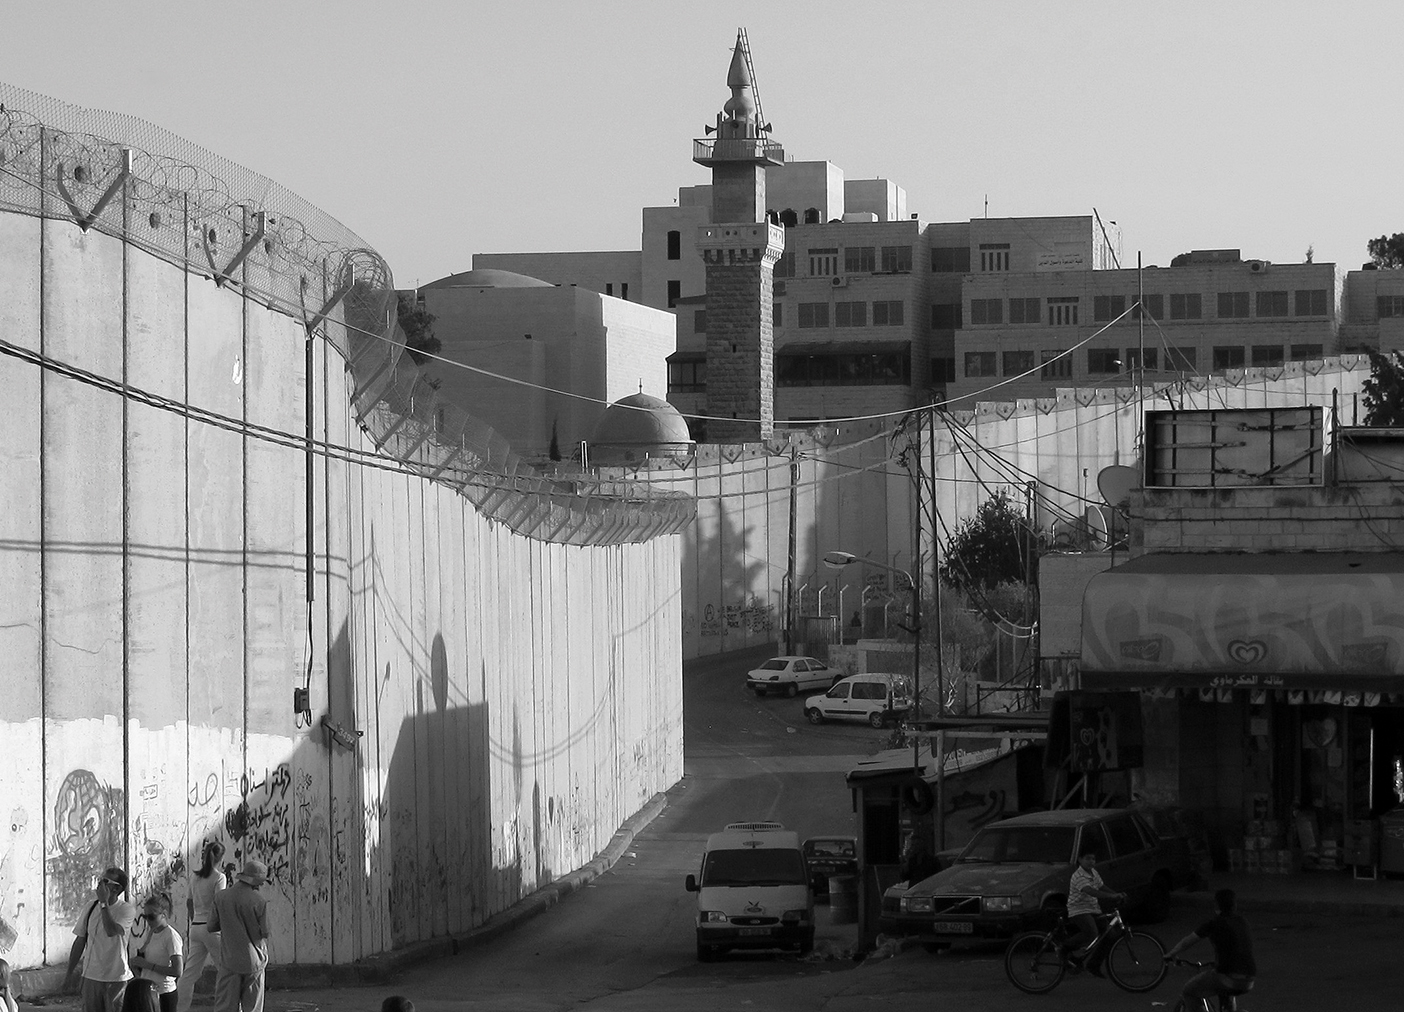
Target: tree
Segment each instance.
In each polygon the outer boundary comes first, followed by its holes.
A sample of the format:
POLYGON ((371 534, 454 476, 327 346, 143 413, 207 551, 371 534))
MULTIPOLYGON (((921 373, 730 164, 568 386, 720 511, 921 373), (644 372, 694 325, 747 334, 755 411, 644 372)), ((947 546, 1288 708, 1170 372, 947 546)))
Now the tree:
POLYGON ((442 347, 441 341, 433 334, 432 326, 436 317, 417 306, 410 296, 403 293, 397 293, 397 322, 406 335, 406 349, 415 365, 421 365, 428 360, 428 355, 437 355, 442 347))
POLYGON ((950 537, 940 575, 947 583, 985 593, 1004 583, 1025 581, 1027 574, 1026 558, 1030 534, 1022 512, 1016 507, 1008 490, 999 490, 983 503, 975 516, 964 521, 950 537))
POLYGON ((1404 268, 1404 233, 1396 233, 1389 236, 1382 235, 1367 242, 1367 249, 1374 264, 1381 269, 1399 269, 1404 268))
POLYGON ((1404 427, 1404 357, 1397 351, 1392 351, 1388 357, 1370 352, 1371 376, 1363 382, 1364 401, 1366 408, 1364 423, 1368 426, 1386 427, 1391 426, 1404 427))

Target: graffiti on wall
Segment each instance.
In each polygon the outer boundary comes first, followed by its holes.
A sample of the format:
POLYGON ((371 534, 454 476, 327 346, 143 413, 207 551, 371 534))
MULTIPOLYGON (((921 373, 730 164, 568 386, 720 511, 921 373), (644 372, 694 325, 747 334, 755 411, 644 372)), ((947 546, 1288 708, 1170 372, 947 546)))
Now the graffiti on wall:
POLYGON ((123 789, 102 784, 92 771, 76 768, 66 775, 55 797, 53 812, 53 832, 48 842, 48 905, 53 915, 64 920, 76 920, 91 897, 96 879, 105 868, 121 864, 125 795, 123 789))
POLYGON ((236 863, 255 857, 267 863, 269 883, 288 896, 292 880, 292 842, 291 823, 292 803, 287 797, 293 781, 288 763, 281 763, 274 767, 244 772, 238 776, 238 795, 241 801, 224 814, 224 831, 230 842, 231 855, 236 863))
POLYGON ((721 607, 708 603, 704 608, 698 631, 703 637, 728 636, 734 630, 741 635, 770 633, 775 627, 775 606, 753 596, 748 604, 727 604, 721 607))
POLYGON ((17 885, 21 878, 22 867, 28 864, 25 853, 26 840, 29 818, 27 810, 17 806, 11 813, 8 825, 7 845, 0 857, 0 953, 8 953, 18 940, 18 923, 24 907, 23 890, 17 885))

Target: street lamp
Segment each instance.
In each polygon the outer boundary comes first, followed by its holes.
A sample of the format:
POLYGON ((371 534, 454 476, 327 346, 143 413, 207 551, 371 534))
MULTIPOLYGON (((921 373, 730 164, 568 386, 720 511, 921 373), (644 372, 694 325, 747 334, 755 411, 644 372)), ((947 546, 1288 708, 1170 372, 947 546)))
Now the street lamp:
POLYGON ((906 570, 869 559, 861 559, 851 553, 836 550, 826 553, 823 557, 824 566, 834 570, 841 570, 855 562, 889 571, 904 576, 912 590, 913 598, 913 622, 911 629, 914 637, 912 674, 913 678, 913 716, 919 719, 921 715, 921 689, 920 666, 921 630, 921 597, 920 586, 906 570))

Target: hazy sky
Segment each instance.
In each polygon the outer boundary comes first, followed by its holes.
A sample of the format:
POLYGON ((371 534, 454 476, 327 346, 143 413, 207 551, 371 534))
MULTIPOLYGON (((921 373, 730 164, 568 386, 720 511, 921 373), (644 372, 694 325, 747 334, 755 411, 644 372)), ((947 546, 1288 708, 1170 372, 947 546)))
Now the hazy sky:
POLYGON ((1369 237, 1404 230, 1404 135, 1398 73, 1404 48, 1404 3, 1234 2, 994 3, 767 2, 365 2, 72 2, 21 0, 7 5, 0 33, 0 80, 79 104, 141 116, 277 180, 344 222, 386 256, 402 288, 468 268, 473 252, 640 248, 640 207, 672 203, 678 187, 707 181, 707 171, 691 163, 691 143, 726 100, 725 76, 738 25, 748 29, 764 113, 792 157, 833 160, 851 178, 883 176, 906 188, 909 208, 925 221, 951 221, 990 216, 1086 214, 1094 208, 1122 226, 1124 261, 1163 264, 1190 248, 1240 247, 1246 257, 1299 262, 1311 245, 1317 261, 1359 267, 1369 237))

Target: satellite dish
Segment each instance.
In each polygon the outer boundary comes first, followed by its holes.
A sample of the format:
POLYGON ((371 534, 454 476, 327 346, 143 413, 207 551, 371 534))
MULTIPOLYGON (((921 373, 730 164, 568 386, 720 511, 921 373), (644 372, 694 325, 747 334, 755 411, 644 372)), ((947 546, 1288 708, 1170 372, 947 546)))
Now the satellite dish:
POLYGON ((1138 468, 1121 465, 1112 465, 1102 469, 1098 475, 1097 482, 1100 493, 1107 504, 1119 510, 1125 510, 1131 490, 1142 488, 1141 476, 1138 468))

